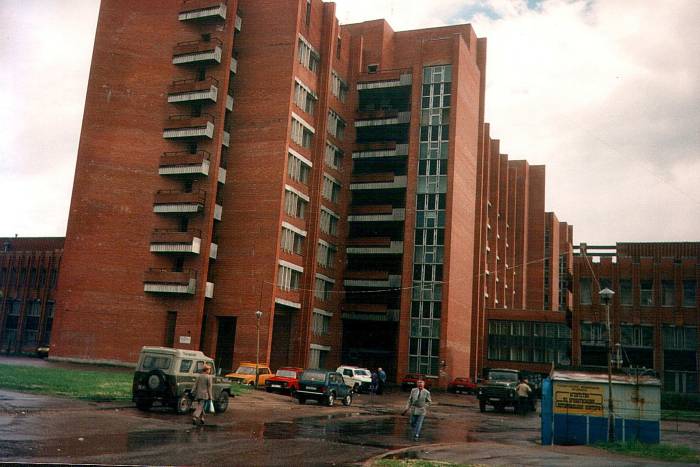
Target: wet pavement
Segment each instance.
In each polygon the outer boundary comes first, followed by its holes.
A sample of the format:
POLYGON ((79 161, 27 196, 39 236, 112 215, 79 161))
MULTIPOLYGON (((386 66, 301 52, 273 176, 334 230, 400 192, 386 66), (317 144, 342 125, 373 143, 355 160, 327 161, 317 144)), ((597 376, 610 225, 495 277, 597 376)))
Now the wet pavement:
MULTIPOLYGON (((350 407, 339 405, 327 407, 311 403, 300 405, 289 397, 253 391, 233 399, 227 413, 208 416, 206 426, 191 426, 189 417, 176 415, 168 408, 155 408, 148 412, 140 412, 130 404, 91 403, 67 399, 0 391, 0 460, 14 462, 46 462, 169 465, 369 465, 379 457, 412 458, 491 465, 663 465, 611 454, 586 446, 565 446, 543 447, 539 445, 539 418, 536 413, 518 417, 510 411, 479 413, 474 396, 433 393, 435 403, 426 419, 421 439, 417 442, 409 438, 408 418, 400 415, 407 395, 398 391, 382 396, 359 395, 350 407)), ((696 446, 700 443, 700 426, 696 423, 674 424, 663 422, 662 441, 696 446)))

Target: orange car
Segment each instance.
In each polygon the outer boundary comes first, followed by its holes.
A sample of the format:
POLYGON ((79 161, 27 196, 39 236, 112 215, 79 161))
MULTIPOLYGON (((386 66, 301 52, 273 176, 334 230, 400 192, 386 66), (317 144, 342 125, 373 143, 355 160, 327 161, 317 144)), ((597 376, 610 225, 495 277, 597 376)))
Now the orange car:
MULTIPOLYGON (((253 362, 242 362, 236 371, 225 375, 225 377, 230 378, 235 383, 250 385, 251 386, 255 385, 256 364, 253 362)), ((272 372, 267 364, 258 364, 258 387, 264 387, 266 380, 273 376, 272 372)))

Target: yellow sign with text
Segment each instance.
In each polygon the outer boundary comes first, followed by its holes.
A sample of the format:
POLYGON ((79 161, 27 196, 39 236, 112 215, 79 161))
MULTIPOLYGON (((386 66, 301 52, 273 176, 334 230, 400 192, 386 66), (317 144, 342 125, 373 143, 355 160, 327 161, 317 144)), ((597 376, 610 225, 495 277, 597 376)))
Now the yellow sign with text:
POLYGON ((561 414, 585 415, 596 416, 603 416, 603 392, 604 388, 600 386, 571 383, 555 383, 554 406, 554 413, 561 414))

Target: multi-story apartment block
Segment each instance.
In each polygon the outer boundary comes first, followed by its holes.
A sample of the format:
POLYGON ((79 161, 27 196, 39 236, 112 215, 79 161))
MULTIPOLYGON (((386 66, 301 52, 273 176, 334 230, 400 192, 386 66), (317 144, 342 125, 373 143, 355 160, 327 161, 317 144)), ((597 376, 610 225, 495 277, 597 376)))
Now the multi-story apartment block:
POLYGON ((48 347, 51 335, 55 306, 56 284, 63 250, 64 238, 47 237, 49 238, 0 238, 0 352, 13 353, 35 353, 39 347, 48 347))
POLYGON ((484 122, 486 43, 467 25, 397 32, 382 20, 339 26, 334 4, 315 0, 197 0, 145 2, 102 0, 97 30, 61 275, 52 358, 133 363, 142 344, 204 349, 225 370, 257 356, 274 368, 284 365, 332 367, 342 362, 385 367, 393 378, 411 370, 442 379, 476 373, 487 363, 483 353, 491 348, 489 330, 498 313, 530 319, 543 314, 559 327, 564 321, 559 289, 572 261, 559 270, 571 241, 571 229, 544 211, 544 168, 501 155, 484 122))
POLYGON ((698 336, 700 301, 698 297, 698 281, 700 277, 700 243, 620 243, 610 246, 593 246, 582 243, 577 247, 574 259, 574 313, 572 323, 573 347, 573 361, 576 365, 607 367, 609 347, 612 343, 612 360, 625 367, 653 369, 662 377, 665 391, 698 392, 698 358, 700 350, 698 336), (599 293, 605 287, 615 292, 609 305, 610 335, 607 326, 607 308, 599 293))

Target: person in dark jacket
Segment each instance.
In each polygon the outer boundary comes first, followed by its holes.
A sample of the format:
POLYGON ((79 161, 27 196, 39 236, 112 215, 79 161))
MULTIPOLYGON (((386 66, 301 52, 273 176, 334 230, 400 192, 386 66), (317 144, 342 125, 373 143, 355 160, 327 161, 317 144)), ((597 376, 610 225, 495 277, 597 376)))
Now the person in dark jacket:
POLYGON ((205 403, 213 399, 212 394, 213 378, 211 374, 212 369, 210 365, 205 364, 201 372, 198 376, 193 389, 195 409, 192 421, 193 424, 204 424, 205 414, 205 403))

